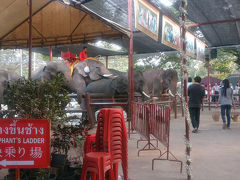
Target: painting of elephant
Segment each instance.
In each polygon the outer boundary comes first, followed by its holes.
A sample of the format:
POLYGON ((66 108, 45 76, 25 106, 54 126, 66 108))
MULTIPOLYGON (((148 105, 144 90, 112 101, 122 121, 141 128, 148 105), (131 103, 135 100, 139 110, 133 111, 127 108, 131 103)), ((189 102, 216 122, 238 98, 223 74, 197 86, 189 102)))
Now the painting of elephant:
POLYGON ((72 76, 70 70, 66 64, 62 61, 51 61, 44 67, 40 68, 37 72, 33 74, 32 79, 37 80, 48 80, 52 79, 59 73, 63 73, 64 75, 64 82, 69 91, 70 92, 74 92, 78 94, 78 99, 79 105, 81 102, 81 95, 85 93, 86 86, 91 82, 102 79, 103 78, 107 78, 111 77, 111 75, 110 71, 105 68, 104 64, 103 64, 99 61, 88 59, 87 60, 79 62, 75 65, 74 70, 72 76), (87 66, 87 71, 86 69, 87 66))
POLYGON ((1 104, 5 103, 3 102, 3 98, 4 90, 6 86, 5 83, 9 82, 10 83, 15 81, 19 79, 20 78, 22 77, 20 76, 14 72, 13 71, 1 70, 0 71, 0 104, 1 104))
POLYGON ((165 90, 170 90, 173 95, 177 94, 176 93, 178 78, 178 76, 176 70, 172 69, 163 70, 157 69, 151 69, 144 72, 143 71, 144 83, 144 92, 145 92, 149 95, 155 96, 159 96, 163 94, 164 94, 165 90))

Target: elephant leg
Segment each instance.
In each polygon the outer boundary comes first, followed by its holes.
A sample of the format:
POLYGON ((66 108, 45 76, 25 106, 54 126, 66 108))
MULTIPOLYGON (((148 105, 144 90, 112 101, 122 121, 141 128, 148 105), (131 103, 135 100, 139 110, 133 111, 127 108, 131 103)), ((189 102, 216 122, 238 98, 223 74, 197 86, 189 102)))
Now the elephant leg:
POLYGON ((78 90, 77 91, 77 101, 79 104, 80 105, 81 105, 82 99, 82 92, 78 90))

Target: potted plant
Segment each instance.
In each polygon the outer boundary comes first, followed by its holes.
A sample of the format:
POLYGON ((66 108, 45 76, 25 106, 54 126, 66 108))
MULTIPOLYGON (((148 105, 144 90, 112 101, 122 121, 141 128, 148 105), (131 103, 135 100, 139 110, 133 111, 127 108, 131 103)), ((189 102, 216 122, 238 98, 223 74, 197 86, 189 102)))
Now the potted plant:
MULTIPOLYGON (((67 118, 65 108, 68 103, 69 103, 70 99, 68 96, 68 92, 65 87, 63 83, 63 75, 59 74, 54 80, 41 82, 34 81, 30 79, 28 80, 24 79, 20 79, 15 82, 7 85, 9 86, 4 93, 4 102, 8 105, 9 109, 16 111, 14 114, 10 113, 5 116, 8 118, 16 117, 21 118, 46 119, 51 119, 51 130, 57 129, 57 124, 62 124, 67 121, 67 118)), ((42 170, 38 169, 36 170, 32 170, 32 173, 29 173, 29 179, 33 178, 38 179, 42 177, 46 177, 54 179, 48 170, 42 170)), ((65 132, 64 138, 60 140, 68 144, 64 144, 64 148, 65 152, 69 147, 68 134, 69 133, 65 132)), ((26 174, 29 171, 25 170, 26 174)))

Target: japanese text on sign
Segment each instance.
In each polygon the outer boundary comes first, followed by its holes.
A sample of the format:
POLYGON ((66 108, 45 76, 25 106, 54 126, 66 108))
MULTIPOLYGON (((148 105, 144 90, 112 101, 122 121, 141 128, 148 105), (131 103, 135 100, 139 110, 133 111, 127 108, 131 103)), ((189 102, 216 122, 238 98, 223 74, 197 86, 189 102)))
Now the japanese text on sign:
POLYGON ((50 167, 50 124, 49 120, 41 119, 0 119, 0 168, 46 168, 50 167))

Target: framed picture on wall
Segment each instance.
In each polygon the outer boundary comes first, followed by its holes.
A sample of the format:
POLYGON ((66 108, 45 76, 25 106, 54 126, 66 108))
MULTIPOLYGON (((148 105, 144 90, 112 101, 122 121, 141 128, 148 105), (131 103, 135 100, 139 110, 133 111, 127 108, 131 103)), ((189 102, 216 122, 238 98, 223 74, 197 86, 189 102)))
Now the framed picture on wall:
POLYGON ((203 42, 200 40, 196 38, 196 47, 197 55, 197 59, 200 60, 204 61, 205 59, 205 52, 207 45, 203 42))
POLYGON ((191 33, 187 31, 185 35, 186 41, 186 54, 192 57, 195 57, 195 36, 191 33))
POLYGON ((158 41, 159 23, 159 12, 156 8, 146 1, 144 0, 136 0, 134 1, 135 13, 135 24, 136 28, 143 32, 155 40, 158 41))
POLYGON ((162 22, 162 43, 175 49, 179 50, 180 48, 180 26, 172 20, 166 16, 163 15, 162 22))

